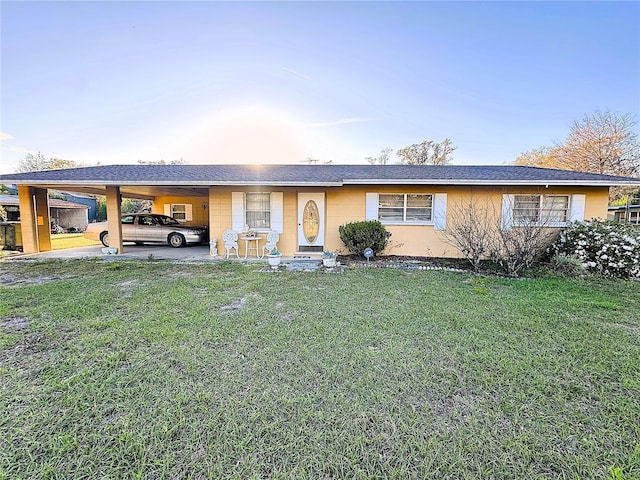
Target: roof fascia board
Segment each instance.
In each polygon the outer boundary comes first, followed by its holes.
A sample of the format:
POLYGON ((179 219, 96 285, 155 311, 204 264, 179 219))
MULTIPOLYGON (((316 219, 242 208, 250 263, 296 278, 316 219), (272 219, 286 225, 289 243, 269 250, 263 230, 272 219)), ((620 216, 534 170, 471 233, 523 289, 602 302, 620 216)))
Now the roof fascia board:
POLYGON ((634 180, 624 181, 574 180, 502 180, 440 179, 346 179, 341 182, 294 182, 288 181, 284 182, 276 181, 178 181, 128 181, 70 180, 26 180, 14 180, 15 184, 24 185, 78 186, 164 186, 187 187, 232 186, 267 186, 298 187, 302 186, 321 187, 339 187, 345 185, 473 185, 500 186, 544 186, 548 185, 559 186, 613 186, 640 185, 640 182, 634 180))
POLYGON ((512 185, 515 186, 545 186, 549 185, 558 186, 609 186, 640 185, 640 182, 633 181, 627 182, 621 182, 593 181, 567 180, 563 181, 557 180, 514 180, 504 181, 490 180, 446 179, 424 179, 408 180, 404 179, 398 180, 371 180, 359 179, 353 180, 349 179, 344 182, 345 184, 366 185, 364 184, 379 185, 475 185, 498 186, 512 185))
POLYGON ((27 185, 43 185, 76 186, 92 185, 105 186, 163 186, 186 187, 232 186, 286 186, 290 187, 309 186, 342 186, 343 182, 287 182, 265 181, 170 181, 138 181, 134 182, 130 181, 109 181, 87 180, 80 181, 68 180, 18 180, 14 184, 27 185))

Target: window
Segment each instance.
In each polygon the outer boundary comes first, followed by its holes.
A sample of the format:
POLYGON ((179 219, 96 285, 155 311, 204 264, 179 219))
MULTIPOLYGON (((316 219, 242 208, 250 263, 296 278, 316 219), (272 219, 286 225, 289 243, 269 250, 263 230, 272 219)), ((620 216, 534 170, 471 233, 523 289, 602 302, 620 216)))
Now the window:
POLYGON ((141 216, 139 219, 139 225, 142 225, 151 226, 158 223, 156 221, 152 215, 144 215, 146 216, 141 216))
POLYGON ((122 217, 121 222, 123 224, 134 224, 135 219, 135 215, 127 215, 122 217))
POLYGON ((258 229, 262 230, 271 228, 271 197, 270 193, 246 193, 245 198, 245 224, 254 229, 258 229))
POLYGON ((640 225, 640 211, 630 211, 629 214, 629 223, 640 225))
POLYGON ((172 217, 180 223, 189 222, 193 220, 193 204, 164 204, 164 215, 172 217))
POLYGON ((172 204, 171 207, 171 216, 177 220, 180 221, 186 221, 186 205, 184 204, 172 204))
POLYGON ((179 225, 179 223, 176 219, 169 216, 161 215, 157 215, 159 216, 155 216, 156 221, 162 225, 179 225))
POLYGON ((18 221, 20 220, 19 207, 15 206, 8 205, 4 207, 7 215, 7 221, 18 221))
POLYGON ((567 222, 569 217, 569 195, 514 195, 513 214, 513 220, 516 225, 544 224, 552 225, 563 224, 567 222))
POLYGON ((433 196, 429 194, 378 194, 378 219, 383 223, 426 223, 432 221, 433 209, 433 196))

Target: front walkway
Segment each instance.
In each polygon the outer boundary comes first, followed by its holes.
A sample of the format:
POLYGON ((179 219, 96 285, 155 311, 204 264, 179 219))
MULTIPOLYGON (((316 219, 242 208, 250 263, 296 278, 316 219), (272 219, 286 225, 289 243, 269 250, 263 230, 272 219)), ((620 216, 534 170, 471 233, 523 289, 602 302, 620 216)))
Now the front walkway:
MULTIPOLYGON (((168 260, 188 262, 218 262, 227 260, 224 254, 214 257, 209 254, 209 247, 200 245, 177 248, 161 246, 125 244, 123 255, 106 255, 102 253, 102 245, 89 246, 30 254, 12 253, 1 258, 4 260, 17 259, 49 260, 54 259, 75 259, 100 257, 106 260, 133 259, 146 260, 151 258, 155 260, 168 260)), ((268 263, 266 257, 262 259, 250 255, 246 261, 242 255, 239 259, 234 256, 229 261, 248 263, 268 263)), ((282 257, 282 264, 297 264, 301 262, 321 263, 320 259, 315 260, 290 257, 282 257)))

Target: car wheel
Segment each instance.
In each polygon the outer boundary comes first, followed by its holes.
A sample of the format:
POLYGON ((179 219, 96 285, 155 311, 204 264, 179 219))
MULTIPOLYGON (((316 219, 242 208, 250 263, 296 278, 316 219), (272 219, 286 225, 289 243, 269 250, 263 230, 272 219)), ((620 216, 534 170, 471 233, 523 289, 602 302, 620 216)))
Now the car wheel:
POLYGON ((168 241, 169 245, 175 248, 179 248, 184 246, 186 242, 184 236, 180 234, 176 233, 173 233, 169 236, 168 241))
POLYGON ((102 243, 105 247, 109 247, 109 236, 108 232, 102 232, 100 236, 100 239, 102 243))

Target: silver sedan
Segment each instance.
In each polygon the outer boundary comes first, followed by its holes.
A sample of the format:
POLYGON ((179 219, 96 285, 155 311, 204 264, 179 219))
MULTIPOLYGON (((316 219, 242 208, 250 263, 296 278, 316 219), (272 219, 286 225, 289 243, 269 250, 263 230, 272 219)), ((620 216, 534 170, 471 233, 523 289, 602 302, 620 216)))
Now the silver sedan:
MULTIPOLYGON (((134 242, 139 245, 146 243, 167 243, 171 246, 177 248, 182 247, 189 243, 203 244, 208 242, 208 228, 204 226, 181 225, 176 219, 165 215, 145 213, 137 214, 126 214, 121 217, 123 241, 134 242)), ((87 225, 84 234, 85 238, 101 241, 104 246, 109 247, 109 235, 107 222, 100 222, 87 225)))

